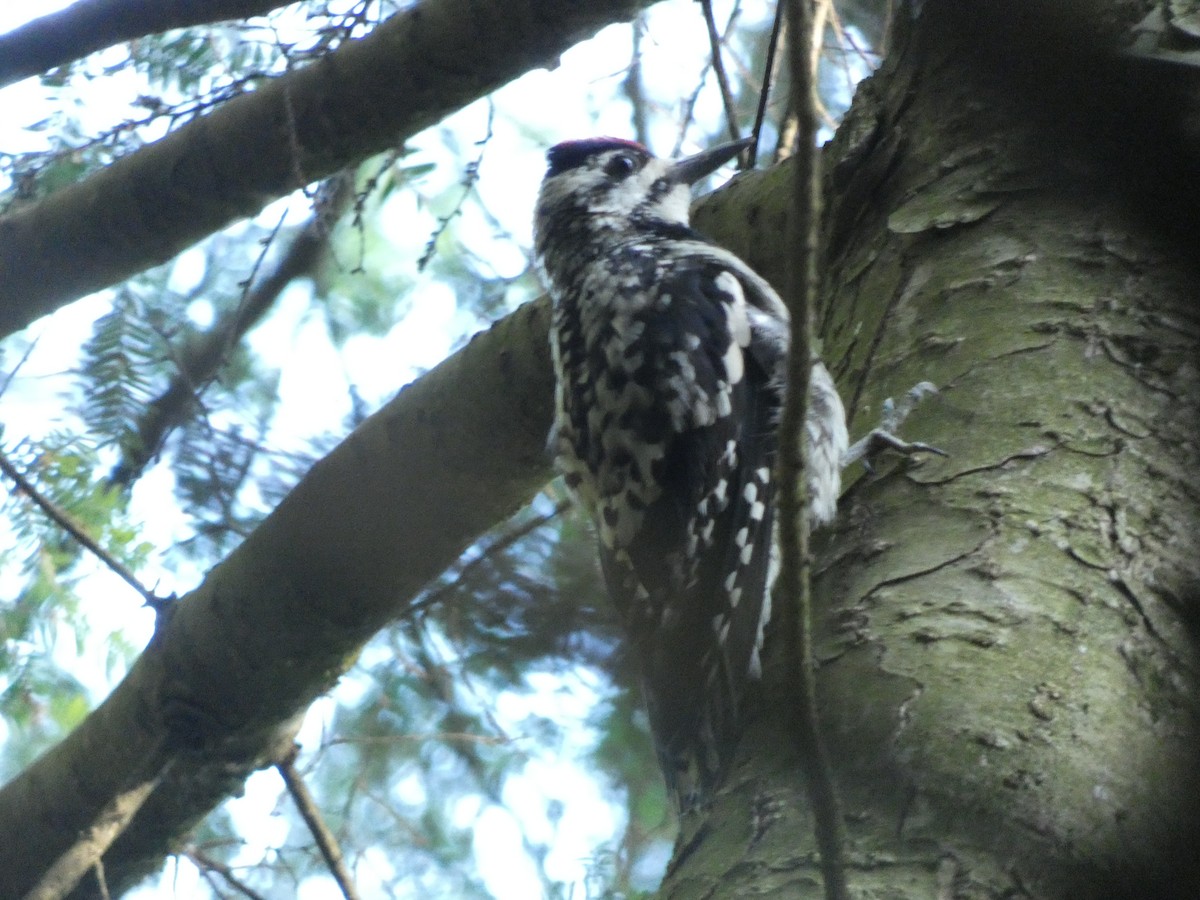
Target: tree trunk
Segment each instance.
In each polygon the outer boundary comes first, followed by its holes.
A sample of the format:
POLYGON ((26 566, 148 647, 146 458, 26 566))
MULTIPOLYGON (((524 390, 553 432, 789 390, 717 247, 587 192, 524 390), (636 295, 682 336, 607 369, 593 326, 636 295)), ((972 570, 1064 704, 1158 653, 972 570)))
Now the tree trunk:
MULTIPOLYGON (((1200 395, 1197 258, 1172 237, 1170 199, 1160 196, 1169 153, 1136 153, 1140 127, 1123 146, 1079 110, 1080 96, 1033 78, 1045 95, 1022 98, 1025 81, 980 54, 980 33, 1017 57, 1029 48, 973 19, 977 5, 928 2, 880 72, 862 89, 828 156, 827 301, 820 321, 824 347, 861 435, 878 420, 881 400, 928 378, 942 389, 907 421, 906 436, 944 447, 950 458, 881 465, 850 488, 815 566, 820 704, 847 820, 849 881, 857 897, 1181 898, 1200 896, 1200 731, 1197 719, 1200 452, 1195 437, 1200 395), (1069 99, 1072 121, 1056 128, 1058 103, 1069 99), (1146 215, 1146 186, 1157 181, 1155 215, 1146 215)), ((822 896, 802 770, 779 710, 759 721, 743 743, 742 761, 708 820, 687 826, 662 896, 822 896)), ((699 221, 779 285, 787 198, 778 171, 743 178, 730 190, 743 216, 699 221)), ((765 695, 785 704, 790 687, 769 672, 765 695)))

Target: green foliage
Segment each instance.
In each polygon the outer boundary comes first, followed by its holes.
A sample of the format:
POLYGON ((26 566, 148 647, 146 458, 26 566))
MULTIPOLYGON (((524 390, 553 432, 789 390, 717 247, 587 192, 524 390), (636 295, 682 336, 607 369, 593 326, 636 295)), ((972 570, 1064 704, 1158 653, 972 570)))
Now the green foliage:
POLYGON ((137 442, 136 423, 147 402, 151 399, 150 369, 161 354, 161 343, 147 323, 146 311, 132 289, 124 287, 117 291, 111 310, 97 320, 91 339, 83 346, 82 374, 88 385, 85 399, 78 411, 93 435, 102 441, 111 441, 121 448, 137 442))
MULTIPOLYGON (((4 513, 14 539, 14 550, 6 554, 7 572, 20 584, 12 598, 0 600, 0 713, 14 731, 0 753, 0 772, 11 774, 51 743, 60 739, 90 711, 91 699, 76 678, 60 668, 54 657, 64 637, 74 645, 66 653, 79 653, 88 635, 88 623, 77 591, 84 557, 80 546, 23 491, 11 491, 4 504, 4 513)), ((12 465, 21 471, 36 492, 100 545, 108 555, 133 571, 144 564, 152 549, 126 514, 124 498, 95 478, 97 455, 93 447, 67 435, 53 434, 39 442, 28 441, 5 453, 12 465)), ((124 664, 133 656, 128 642, 119 641, 110 648, 108 663, 124 664)))
MULTIPOLYGON (((250 80, 268 76, 282 68, 282 48, 247 29, 228 26, 183 29, 130 41, 128 59, 107 68, 104 74, 108 76, 128 67, 134 68, 161 91, 191 95, 202 94, 205 89, 224 80, 234 86, 222 89, 222 94, 238 91, 250 80)), ((150 97, 142 105, 151 106, 150 97)))
MULTIPOLYGON (((28 441, 6 454, 15 467, 21 470, 41 496, 53 504, 79 528, 87 533, 115 558, 132 567, 144 562, 150 546, 139 540, 140 531, 125 515, 126 499, 94 476, 100 461, 95 447, 73 435, 55 433, 40 441, 28 441)), ((79 560, 80 548, 29 497, 20 492, 12 492, 5 505, 5 512, 20 546, 32 547, 26 567, 51 580, 36 595, 52 595, 62 584, 60 576, 79 560)))
MULTIPOLYGON (((8 640, 3 661, 8 686, 0 691, 0 715, 12 732, 0 747, 0 773, 6 778, 23 769, 47 748, 63 738, 91 712, 92 702, 83 685, 50 661, 43 653, 13 651, 8 640)), ((7 630, 7 615, 1 625, 7 630)))

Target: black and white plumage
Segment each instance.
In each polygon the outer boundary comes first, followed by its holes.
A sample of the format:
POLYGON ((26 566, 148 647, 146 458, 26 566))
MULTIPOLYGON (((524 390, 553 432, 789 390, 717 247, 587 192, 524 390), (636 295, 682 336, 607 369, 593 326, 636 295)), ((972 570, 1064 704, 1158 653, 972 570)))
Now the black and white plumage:
MULTIPOLYGON (((549 441, 567 485, 597 524, 604 577, 640 661, 652 729, 664 773, 682 811, 709 800, 735 749, 744 688, 760 671, 759 655, 774 576, 774 468, 789 335, 787 309, 773 288, 742 261, 689 228, 690 185, 733 157, 744 145, 727 145, 678 162, 657 159, 640 145, 611 137, 562 143, 552 148, 534 219, 537 261, 553 301, 552 352, 557 380, 555 422, 549 441)), ((834 517, 848 439, 843 406, 825 366, 814 358, 807 428, 811 517, 815 525, 834 517)))

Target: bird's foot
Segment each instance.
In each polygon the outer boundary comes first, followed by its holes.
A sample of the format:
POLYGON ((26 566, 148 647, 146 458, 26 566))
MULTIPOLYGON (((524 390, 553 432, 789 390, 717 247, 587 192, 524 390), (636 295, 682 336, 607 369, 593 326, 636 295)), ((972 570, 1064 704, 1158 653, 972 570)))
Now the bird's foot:
POLYGON ((851 446, 843 458, 843 468, 860 461, 868 471, 873 471, 872 460, 886 449, 905 455, 911 455, 922 452, 948 456, 946 452, 934 446, 921 442, 908 442, 896 435, 900 427, 918 403, 927 396, 938 393, 936 386, 927 381, 922 381, 909 390, 898 405, 890 396, 884 402, 879 426, 851 446))

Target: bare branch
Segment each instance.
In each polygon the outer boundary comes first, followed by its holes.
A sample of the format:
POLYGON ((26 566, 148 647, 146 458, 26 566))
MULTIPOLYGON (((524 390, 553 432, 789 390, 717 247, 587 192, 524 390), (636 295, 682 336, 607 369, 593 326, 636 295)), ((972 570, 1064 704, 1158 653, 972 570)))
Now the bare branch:
POLYGON ((122 42, 171 29, 207 24, 228 19, 242 19, 262 14, 289 4, 289 0, 144 0, 79 0, 61 11, 41 17, 0 36, 0 87, 81 58, 93 52, 122 42))
POLYGON ((432 732, 397 734, 382 736, 352 737, 333 737, 324 741, 320 749, 341 745, 387 745, 405 743, 423 743, 432 741, 472 743, 493 746, 500 746, 510 743, 511 739, 506 736, 483 735, 474 733, 440 731, 432 732))
POLYGON ((61 900, 72 891, 89 870, 97 870, 100 893, 107 894, 107 885, 102 876, 101 858, 117 837, 121 834, 161 780, 161 775, 155 775, 118 794, 100 811, 95 820, 61 856, 46 871, 39 881, 25 896, 25 900, 61 900))
POLYGON ((771 85, 776 73, 778 44, 784 24, 784 5, 778 2, 767 49, 762 83, 752 132, 753 144, 743 160, 743 168, 752 169, 756 166, 760 139, 769 101, 771 85))
POLYGON ((622 83, 622 88, 631 106, 631 117, 635 141, 649 147, 648 109, 643 80, 642 61, 642 41, 645 24, 644 17, 640 17, 633 24, 632 35, 631 60, 625 77, 622 83))
POLYGON ((70 514, 43 494, 15 465, 4 453, 0 450, 0 470, 15 483, 19 492, 24 494, 59 527, 66 532, 87 551, 92 554, 142 596, 147 605, 157 610, 163 606, 164 600, 144 587, 134 574, 87 533, 70 514))
POLYGON ((651 0, 603 0, 569 4, 548 0, 514 4, 501 0, 427 0, 388 19, 364 39, 348 42, 315 62, 275 79, 28 208, 0 218, 0 337, 13 332, 65 303, 168 260, 199 239, 237 219, 257 213, 268 202, 391 147, 532 68, 552 64, 560 53, 613 21, 628 20, 651 0))
POLYGON ((723 62, 722 51, 722 38, 717 28, 713 13, 711 0, 702 0, 702 7, 710 43, 711 61, 723 102, 728 129, 732 140, 738 140, 741 136, 737 120, 736 107, 723 62))
POLYGON ((495 112, 495 107, 490 98, 487 104, 488 112, 484 136, 475 144, 480 149, 475 159, 465 165, 462 192, 454 208, 446 215, 440 218, 437 226, 428 241, 425 249, 417 263, 417 271, 423 272, 436 253, 437 243, 452 221, 461 214, 465 203, 475 189, 479 176, 479 171, 488 145, 492 138, 495 112))
POLYGON ((239 305, 206 333, 190 343, 178 353, 178 371, 164 391, 148 404, 138 423, 136 445, 128 448, 109 478, 115 485, 128 486, 140 476, 145 467, 156 458, 170 432, 188 420, 200 395, 218 374, 230 352, 272 307, 289 283, 310 273, 319 260, 333 226, 344 212, 354 195, 352 174, 340 173, 327 180, 319 191, 313 216, 291 242, 270 271, 258 280, 253 274, 239 305))
POLYGON ((264 896, 253 889, 234 874, 233 870, 227 865, 216 859, 197 847, 190 847, 184 854, 204 873, 210 871, 218 873, 232 888, 250 900, 267 900, 264 896))
MULTIPOLYGON (((710 58, 701 69, 695 88, 683 103, 675 142, 669 156, 674 157, 680 155, 687 135, 688 128, 692 121, 696 104, 707 82, 709 72, 712 68, 714 61, 710 53, 710 58)), ((726 24, 726 29, 721 38, 722 45, 729 37, 736 21, 739 8, 736 4, 726 24)))
POLYGON ((329 870, 346 900, 358 900, 358 894, 352 878, 345 865, 344 858, 336 838, 324 822, 322 815, 303 778, 294 767, 300 746, 293 744, 290 752, 275 765, 301 816, 308 827, 329 870))

